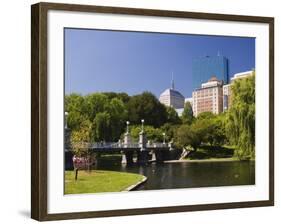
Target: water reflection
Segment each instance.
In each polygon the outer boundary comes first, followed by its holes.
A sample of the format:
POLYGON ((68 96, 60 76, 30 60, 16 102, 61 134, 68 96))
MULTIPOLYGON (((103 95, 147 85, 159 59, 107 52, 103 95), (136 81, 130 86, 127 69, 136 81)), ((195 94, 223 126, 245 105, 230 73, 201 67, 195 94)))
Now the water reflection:
POLYGON ((177 163, 169 163, 157 164, 153 163, 146 166, 130 165, 132 166, 121 165, 120 158, 118 157, 111 158, 100 158, 95 168, 99 170, 109 170, 127 172, 136 173, 144 175, 148 178, 147 182, 137 190, 141 190, 183 188, 215 186, 251 185, 255 184, 255 162, 251 161, 246 162, 246 161, 241 162, 237 161, 217 162, 199 162, 177 163))

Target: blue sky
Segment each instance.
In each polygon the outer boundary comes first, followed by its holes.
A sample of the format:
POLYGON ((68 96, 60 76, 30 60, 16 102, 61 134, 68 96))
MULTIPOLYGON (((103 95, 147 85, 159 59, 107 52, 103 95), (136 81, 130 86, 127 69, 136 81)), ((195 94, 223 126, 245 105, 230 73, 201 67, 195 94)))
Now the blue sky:
POLYGON ((229 73, 231 78, 235 73, 250 70, 255 68, 255 38, 250 38, 215 36, 171 34, 135 32, 91 30, 81 29, 71 29, 67 28, 65 31, 65 90, 66 94, 74 92, 84 94, 109 91, 120 92, 126 92, 130 95, 138 94, 144 91, 150 91, 158 97, 165 89, 170 87, 172 71, 174 75, 175 88, 179 91, 186 97, 190 97, 192 93, 192 58, 206 55, 215 56, 219 53, 229 59, 229 73))

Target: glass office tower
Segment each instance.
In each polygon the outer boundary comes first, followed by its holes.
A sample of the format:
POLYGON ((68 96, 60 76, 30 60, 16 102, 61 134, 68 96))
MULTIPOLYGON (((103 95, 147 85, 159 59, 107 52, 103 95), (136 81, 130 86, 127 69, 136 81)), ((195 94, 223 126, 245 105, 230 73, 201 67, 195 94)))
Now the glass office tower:
POLYGON ((225 85, 229 82, 228 65, 228 60, 226 57, 218 55, 219 56, 206 56, 202 57, 194 58, 192 62, 192 84, 193 90, 194 90, 201 87, 201 84, 207 82, 211 77, 215 76, 218 80, 222 80, 225 85))

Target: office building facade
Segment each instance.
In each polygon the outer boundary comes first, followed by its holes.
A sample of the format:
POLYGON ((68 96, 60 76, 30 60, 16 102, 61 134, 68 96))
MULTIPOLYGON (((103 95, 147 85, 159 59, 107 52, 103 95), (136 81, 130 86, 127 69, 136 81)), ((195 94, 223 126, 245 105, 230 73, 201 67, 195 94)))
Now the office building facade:
POLYGON ((192 89, 195 89, 200 88, 201 84, 207 82, 210 78, 210 77, 214 76, 219 80, 223 81, 223 84, 228 84, 229 82, 228 60, 226 57, 219 55, 215 56, 206 56, 202 57, 194 58, 192 62, 192 89))
POLYGON ((201 88, 196 89, 192 94, 193 104, 192 109, 193 107, 193 113, 196 118, 200 113, 205 112, 211 112, 215 114, 220 114, 223 110, 223 82, 215 77, 210 78, 207 83, 202 83, 201 88))
POLYGON ((167 89, 162 93, 161 94, 159 98, 159 101, 163 104, 167 106, 174 107, 172 108, 179 109, 184 108, 185 97, 184 99, 184 97, 179 91, 175 90, 174 84, 174 80, 172 80, 171 86, 172 87, 167 89))
POLYGON ((231 103, 231 84, 226 84, 228 85, 224 85, 223 88, 223 111, 225 111, 230 107, 231 103))

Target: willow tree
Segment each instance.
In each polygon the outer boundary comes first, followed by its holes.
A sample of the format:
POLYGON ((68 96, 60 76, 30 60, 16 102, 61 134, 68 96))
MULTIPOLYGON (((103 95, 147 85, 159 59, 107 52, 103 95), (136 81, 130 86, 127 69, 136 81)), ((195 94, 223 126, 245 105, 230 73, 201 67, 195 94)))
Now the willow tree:
POLYGON ((255 154, 255 74, 246 78, 236 80, 232 85, 231 90, 231 105, 229 110, 226 115, 226 130, 229 142, 236 147, 235 154, 239 159, 247 159, 254 158, 255 154))

